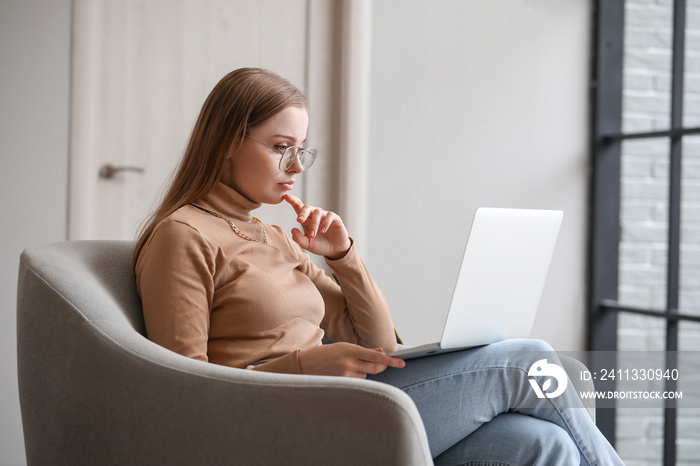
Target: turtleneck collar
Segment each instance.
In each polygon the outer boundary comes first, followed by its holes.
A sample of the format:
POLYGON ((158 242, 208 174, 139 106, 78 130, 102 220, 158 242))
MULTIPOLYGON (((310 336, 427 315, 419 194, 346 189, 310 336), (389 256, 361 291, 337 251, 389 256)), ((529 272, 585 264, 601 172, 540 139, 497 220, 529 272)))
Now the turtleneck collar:
POLYGON ((235 190, 221 182, 217 182, 207 196, 195 203, 200 206, 218 213, 228 218, 246 221, 252 221, 252 211, 260 207, 262 204, 251 201, 235 190))

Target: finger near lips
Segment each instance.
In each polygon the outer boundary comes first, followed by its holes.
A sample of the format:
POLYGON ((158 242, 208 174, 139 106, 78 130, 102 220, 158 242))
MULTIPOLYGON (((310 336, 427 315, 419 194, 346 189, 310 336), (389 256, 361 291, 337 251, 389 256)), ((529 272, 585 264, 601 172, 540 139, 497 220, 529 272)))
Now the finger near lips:
POLYGON ((304 205, 299 198, 290 194, 284 194, 283 199, 289 203, 292 207, 296 209, 300 209, 304 205))
POLYGON ((293 207, 297 216, 297 222, 302 223, 306 221, 309 215, 314 209, 312 206, 306 205, 298 198, 288 194, 282 198, 293 207))
POLYGON ((294 210, 298 216, 301 216, 305 206, 303 202, 298 198, 291 195, 287 194, 282 197, 294 210))

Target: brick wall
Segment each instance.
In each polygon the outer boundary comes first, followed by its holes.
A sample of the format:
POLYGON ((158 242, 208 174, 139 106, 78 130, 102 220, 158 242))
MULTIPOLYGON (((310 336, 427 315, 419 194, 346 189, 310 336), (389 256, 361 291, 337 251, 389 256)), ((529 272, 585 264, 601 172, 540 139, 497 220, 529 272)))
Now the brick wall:
MULTIPOLYGON (((666 301, 669 141, 661 138, 652 140, 631 140, 623 144, 620 264, 619 298, 621 303, 664 310, 666 301)), ((670 118, 672 15, 672 0, 626 0, 623 119, 624 131, 642 131, 669 128, 670 118)), ((681 312, 700 315, 700 136, 684 138, 682 203, 681 312)), ((617 425, 617 449, 628 466, 662 465, 663 409, 660 404, 654 408, 643 409, 619 407, 617 425)), ((684 125, 700 127, 700 2, 689 0, 687 13, 685 97, 684 102, 684 125)), ((621 314, 618 336, 620 350, 662 351, 665 347, 665 323, 658 319, 621 314)), ((700 410, 678 410, 678 465, 700 464, 700 410)), ((681 323, 680 349, 686 351, 700 351, 700 324, 681 323)))

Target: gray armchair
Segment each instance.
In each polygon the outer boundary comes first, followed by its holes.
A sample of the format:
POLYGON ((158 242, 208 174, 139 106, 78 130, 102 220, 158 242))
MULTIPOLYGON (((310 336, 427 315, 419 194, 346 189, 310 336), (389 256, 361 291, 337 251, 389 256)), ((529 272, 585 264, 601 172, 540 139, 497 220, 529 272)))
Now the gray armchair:
POLYGON ((140 302, 136 291, 131 262, 133 243, 124 241, 74 241, 25 249, 20 260, 18 298, 18 366, 20 401, 28 464, 77 465, 279 464, 420 465, 432 464, 424 428, 413 401, 399 389, 376 382, 335 377, 321 377, 264 373, 235 369, 188 359, 146 340, 140 302))
POLYGON ((431 463, 425 431, 415 405, 403 391, 381 383, 343 378, 272 374, 228 368, 189 359, 162 348, 144 338, 145 330, 131 265, 132 243, 113 241, 67 242, 27 249, 20 258, 18 305, 18 365, 20 400, 28 464, 102 465, 329 464, 359 464, 406 465, 431 463))

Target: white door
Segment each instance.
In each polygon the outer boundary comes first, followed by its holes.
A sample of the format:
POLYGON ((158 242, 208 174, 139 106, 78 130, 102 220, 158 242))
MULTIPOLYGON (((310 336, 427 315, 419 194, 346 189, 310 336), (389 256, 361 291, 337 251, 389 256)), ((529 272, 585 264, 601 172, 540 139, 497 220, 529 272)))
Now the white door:
MULTIPOLYGON (((333 1, 293 0, 74 0, 74 30, 69 229, 69 239, 134 239, 141 223, 152 209, 181 156, 202 103, 217 81, 231 70, 245 66, 257 66, 270 69, 287 78, 307 93, 313 109, 308 141, 320 149, 321 156, 312 170, 302 176, 295 193, 317 203, 337 202, 337 161, 330 155, 335 152, 331 127, 335 122, 333 82, 338 82, 334 35, 337 11, 333 1)), ((294 216, 279 206, 255 214, 267 222, 292 227, 294 216)))

